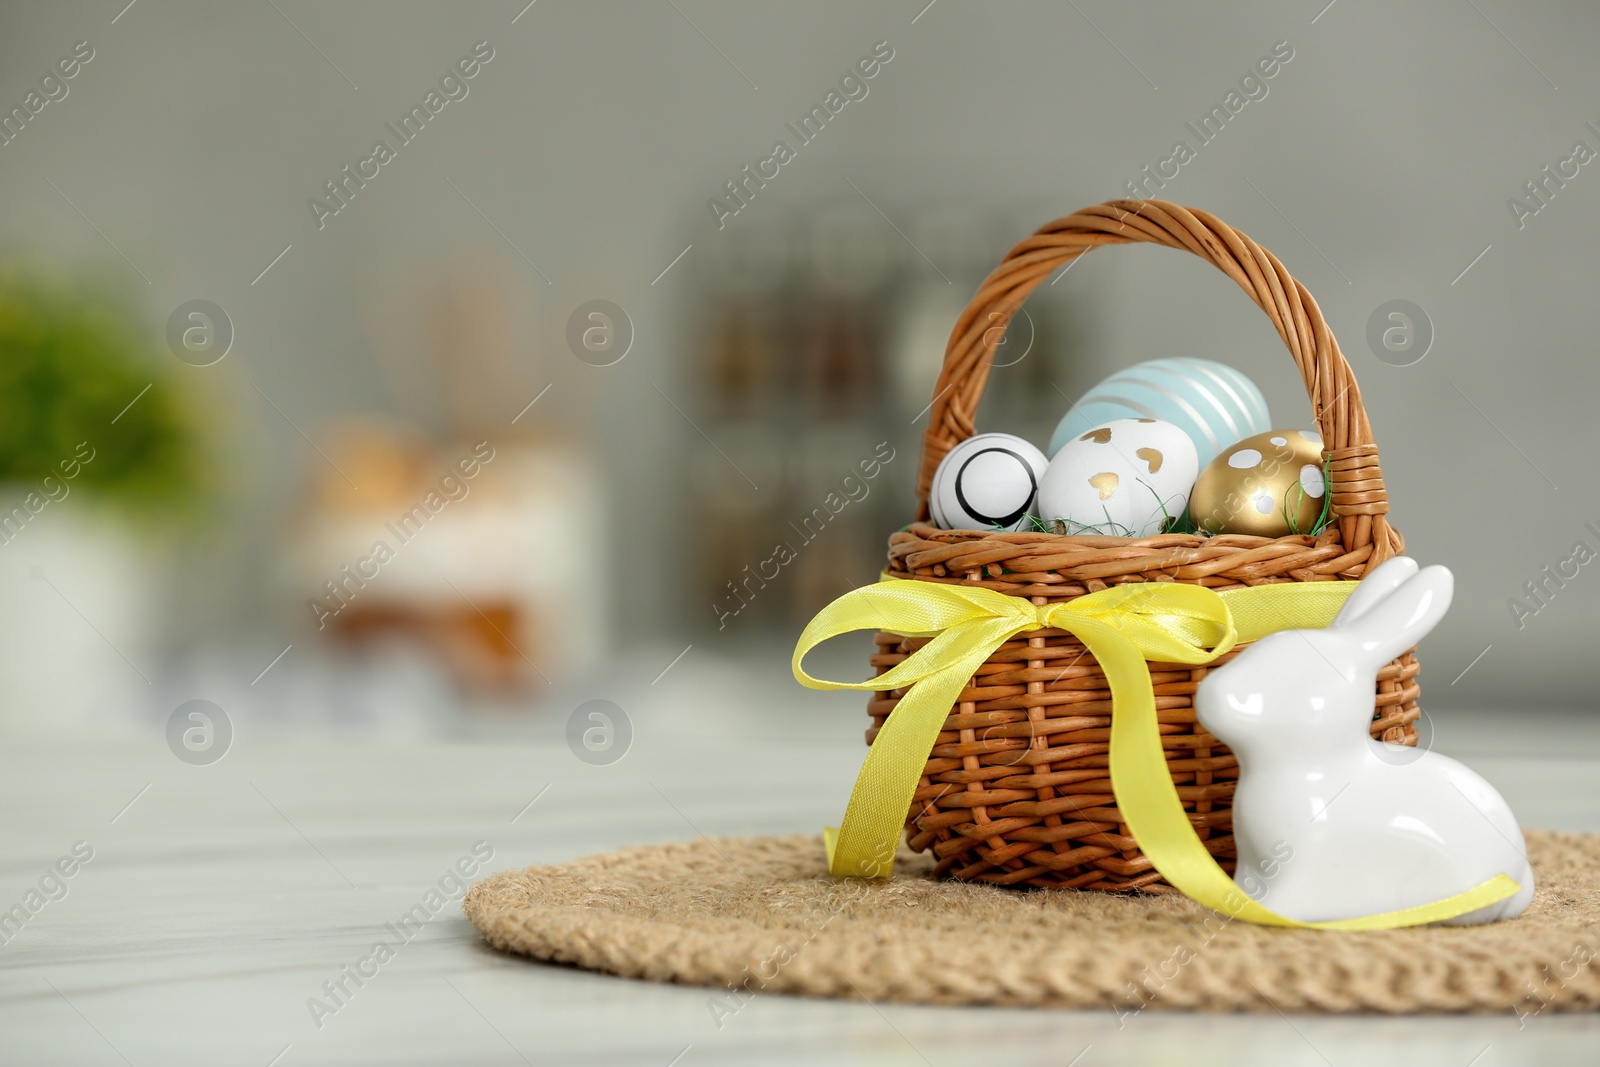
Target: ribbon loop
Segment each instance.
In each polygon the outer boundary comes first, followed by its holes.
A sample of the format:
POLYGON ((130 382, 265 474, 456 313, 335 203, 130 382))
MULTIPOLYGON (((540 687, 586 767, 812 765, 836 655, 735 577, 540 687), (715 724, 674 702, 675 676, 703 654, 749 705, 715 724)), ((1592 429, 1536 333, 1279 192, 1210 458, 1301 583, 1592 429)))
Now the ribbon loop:
POLYGON ((1017 632, 1042 625, 1032 603, 979 587, 958 587, 906 581, 887 581, 855 589, 826 606, 803 630, 791 660, 796 680, 811 688, 885 691, 909 686, 947 668, 950 660, 975 647, 974 641, 991 641, 994 649, 1017 632), (830 638, 861 629, 885 630, 909 637, 930 636, 934 639, 883 675, 856 684, 815 679, 804 671, 802 661, 810 650, 830 638))
POLYGON ((1355 586, 1348 582, 1280 583, 1217 592, 1203 586, 1166 582, 1128 584, 1105 589, 1065 602, 1043 606, 980 587, 889 579, 851 592, 824 608, 804 629, 791 660, 796 679, 812 689, 907 690, 869 748, 840 828, 824 832, 831 872, 839 876, 888 877, 897 843, 928 758, 949 713, 979 669, 1000 646, 1019 633, 1045 628, 1067 631, 1083 642, 1106 676, 1113 706, 1108 763, 1118 810, 1143 851, 1167 881, 1203 905, 1258 924, 1338 930, 1380 929, 1442 921, 1507 898, 1520 890, 1505 874, 1443 901, 1381 915, 1321 923, 1301 923, 1272 912, 1241 893, 1195 834, 1166 766, 1147 661, 1204 665, 1245 642, 1279 629, 1326 627, 1355 586), (814 679, 802 669, 804 655, 826 639, 859 629, 874 629, 932 640, 876 678, 854 683, 814 679))

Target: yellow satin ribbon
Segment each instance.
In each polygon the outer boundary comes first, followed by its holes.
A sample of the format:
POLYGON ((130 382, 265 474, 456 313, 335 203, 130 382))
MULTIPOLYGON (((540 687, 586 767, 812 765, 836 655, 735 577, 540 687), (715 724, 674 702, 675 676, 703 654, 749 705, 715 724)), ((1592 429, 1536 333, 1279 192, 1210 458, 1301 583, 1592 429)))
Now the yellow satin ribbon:
POLYGON ((1242 643, 1278 630, 1325 628, 1355 587, 1355 582, 1281 583, 1216 592, 1200 585, 1149 583, 1116 586, 1063 603, 1042 606, 984 588, 887 579, 852 591, 823 609, 802 632, 791 663, 796 679, 810 688, 884 691, 910 687, 881 728, 864 761, 841 826, 824 832, 831 872, 837 876, 886 877, 891 873, 895 849, 929 755, 951 709, 979 666, 1005 641, 1022 632, 1051 627, 1074 634, 1096 658, 1111 691, 1110 775, 1118 810, 1145 855, 1168 882, 1207 907, 1253 923, 1334 930, 1372 930, 1424 924, 1452 918, 1514 895, 1520 887, 1504 873, 1467 891, 1427 905, 1355 919, 1304 923, 1276 914, 1245 895, 1208 852, 1189 821, 1166 764, 1147 661, 1204 665, 1242 643), (805 654, 824 640, 859 629, 881 630, 932 640, 884 674, 862 683, 814 679, 801 668, 805 654))

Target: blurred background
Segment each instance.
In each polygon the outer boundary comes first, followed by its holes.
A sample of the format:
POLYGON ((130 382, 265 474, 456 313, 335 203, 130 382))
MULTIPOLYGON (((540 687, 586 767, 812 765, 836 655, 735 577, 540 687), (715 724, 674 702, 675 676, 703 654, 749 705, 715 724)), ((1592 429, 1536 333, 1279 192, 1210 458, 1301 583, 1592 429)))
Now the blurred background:
MULTIPOLYGON (((1600 150, 1600 12, 1587 3, 1325 3, 722 3, 194 3, 0 4, 0 679, 0 733, 147 732, 188 700, 209 700, 253 731, 457 735, 537 728, 622 679, 642 689, 676 669, 732 715, 765 705, 761 686, 785 686, 787 649, 812 611, 878 572, 887 535, 913 517, 917 450, 949 326, 1004 249, 1050 219, 1131 191, 1207 208, 1273 249, 1318 298, 1362 384, 1400 527, 1413 555, 1457 571, 1457 607, 1424 649, 1424 703, 1534 714, 1595 706, 1589 675, 1600 590, 1600 517, 1593 466, 1595 249, 1600 247, 1600 176, 1575 145, 1600 150), (1430 340, 1402 360, 1368 339, 1382 306, 1411 301, 1430 340), (1210 138, 1194 127, 1275 52, 1280 67, 1210 138), (1173 177, 1169 161, 1181 140, 1194 151, 1173 177), (806 525, 832 493, 847 506, 806 525)), ((1043 443, 1070 401, 1111 371, 1144 359, 1185 354, 1231 363, 1260 383, 1281 426, 1311 425, 1296 369, 1266 319, 1224 276, 1190 257, 1126 247, 1089 258, 1038 291, 998 360, 980 422, 1043 443)), ((865 674, 863 642, 836 676, 865 674)))

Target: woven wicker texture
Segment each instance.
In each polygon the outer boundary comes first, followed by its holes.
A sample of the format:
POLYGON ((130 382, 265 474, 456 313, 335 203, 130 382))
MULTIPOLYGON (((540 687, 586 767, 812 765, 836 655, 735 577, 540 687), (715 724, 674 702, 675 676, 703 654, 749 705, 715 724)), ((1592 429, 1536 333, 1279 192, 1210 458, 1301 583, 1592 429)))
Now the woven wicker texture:
MULTIPOLYGON (((952 331, 920 457, 918 522, 890 537, 887 573, 893 578, 980 585, 1044 604, 1065 601, 1117 584, 1169 580, 1221 588, 1275 582, 1353 580, 1404 549, 1403 538, 1387 523, 1388 502, 1359 389, 1315 301, 1270 252, 1208 213, 1156 200, 1117 200, 1057 219, 1014 247, 982 285, 952 331), (1192 252, 1232 277, 1269 317, 1300 370, 1328 458, 1332 519, 1320 536, 1166 535, 1144 538, 941 530, 927 523, 929 482, 948 449, 975 433, 974 416, 1003 328, 1042 279, 1090 249, 1144 241, 1192 252)), ((942 874, 965 880, 1106 890, 1169 890, 1119 818, 1106 769, 1111 702, 1103 673, 1078 641, 1058 630, 1020 635, 997 650, 964 690, 939 738, 907 818, 907 839, 916 851, 932 850, 942 874)), ((1151 664, 1167 762, 1197 831, 1225 868, 1232 869, 1231 804, 1238 766, 1230 751, 1196 724, 1192 697, 1208 668, 1151 664)), ((1379 673, 1372 736, 1414 745, 1418 712, 1417 663, 1409 652, 1379 673)), ((924 642, 880 632, 872 664, 882 674, 924 642)), ((877 694, 869 703, 869 745, 904 692, 877 694)))
POLYGON ((471 888, 464 909, 484 939, 497 948, 548 961, 631 977, 714 987, 717 1003, 732 1011, 749 992, 782 992, 878 1001, 1090 1008, 1311 1012, 1541 1012, 1600 1009, 1600 836, 1531 832, 1526 841, 1538 880, 1535 901, 1517 920, 1477 927, 1430 927, 1366 933, 1283 930, 1230 921, 1178 895, 1019 892, 931 877, 932 859, 906 853, 889 881, 835 879, 828 874, 819 835, 721 839, 626 849, 565 864, 499 873, 471 888))

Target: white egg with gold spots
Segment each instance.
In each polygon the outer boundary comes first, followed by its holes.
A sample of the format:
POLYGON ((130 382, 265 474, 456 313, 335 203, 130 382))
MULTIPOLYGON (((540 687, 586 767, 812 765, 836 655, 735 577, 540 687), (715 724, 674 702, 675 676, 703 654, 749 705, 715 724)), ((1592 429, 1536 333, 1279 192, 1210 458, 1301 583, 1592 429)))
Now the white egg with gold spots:
POLYGON ((1227 533, 1275 537, 1312 532, 1324 510, 1326 488, 1323 464, 1323 440, 1316 430, 1271 430, 1239 441, 1222 450, 1202 471, 1195 483, 1190 497, 1191 518, 1196 528, 1212 534, 1227 533))
POLYGON ((1100 424, 1066 442, 1050 462, 1041 481, 1038 496, 1038 516, 1048 524, 1059 520, 1061 532, 1132 536, 1148 536, 1162 532, 1168 520, 1182 515, 1199 466, 1196 447, 1186 431, 1166 421, 1129 417, 1100 424))

